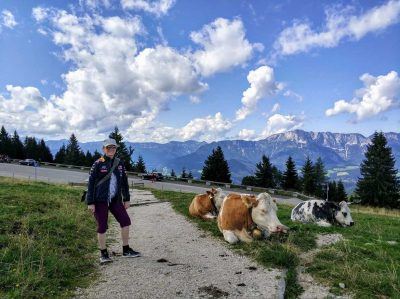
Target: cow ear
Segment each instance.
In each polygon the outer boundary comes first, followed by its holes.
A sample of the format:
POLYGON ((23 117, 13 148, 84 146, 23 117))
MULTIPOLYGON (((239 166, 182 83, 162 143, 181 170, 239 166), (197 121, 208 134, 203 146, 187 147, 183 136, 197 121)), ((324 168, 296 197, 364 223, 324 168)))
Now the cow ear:
POLYGON ((209 195, 212 195, 212 192, 208 190, 205 192, 209 195))
POLYGON ((255 202, 253 204, 253 208, 257 207, 259 203, 259 200, 255 200, 255 202))

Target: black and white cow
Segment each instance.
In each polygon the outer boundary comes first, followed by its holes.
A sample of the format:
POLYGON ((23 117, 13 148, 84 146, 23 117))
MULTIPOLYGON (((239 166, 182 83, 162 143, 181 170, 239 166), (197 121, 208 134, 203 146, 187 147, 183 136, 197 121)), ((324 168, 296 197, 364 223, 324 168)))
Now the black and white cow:
POLYGON ((291 221, 297 221, 305 223, 312 222, 318 225, 327 227, 333 224, 338 224, 344 226, 351 226, 355 224, 351 216, 350 211, 348 204, 344 201, 338 203, 322 200, 309 200, 300 203, 292 210, 291 217, 291 221))

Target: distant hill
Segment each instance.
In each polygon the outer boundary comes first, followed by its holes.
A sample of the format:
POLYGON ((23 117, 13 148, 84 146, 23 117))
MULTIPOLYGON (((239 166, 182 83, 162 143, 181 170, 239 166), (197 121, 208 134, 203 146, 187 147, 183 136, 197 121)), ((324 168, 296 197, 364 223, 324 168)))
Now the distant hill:
MULTIPOLYGON (((233 140, 226 140, 210 143, 193 141, 193 140, 182 142, 172 141, 165 144, 161 144, 152 142, 136 143, 127 142, 127 145, 132 145, 135 150, 132 159, 137 160, 138 155, 142 155, 149 170, 156 168, 161 171, 174 169, 177 174, 181 172, 183 167, 192 171, 195 177, 200 175, 204 161, 214 148, 220 145, 223 150, 225 157, 228 161, 232 173, 232 177, 235 182, 241 182, 242 177, 254 173, 255 164, 259 162, 263 154, 269 156, 272 163, 282 170, 285 170, 285 163, 289 155, 291 155, 299 171, 308 154, 314 162, 319 156, 323 159, 330 178, 335 179, 342 179, 348 191, 352 190, 359 175, 359 166, 364 157, 365 150, 373 135, 366 137, 360 134, 354 133, 308 132, 301 130, 295 130, 272 135, 263 140, 255 141, 233 140)), ((396 159, 396 168, 400 167, 400 133, 389 132, 385 135, 396 159)), ((54 155, 63 144, 67 144, 68 140, 50 140, 46 142, 54 155)), ((101 142, 95 142, 79 143, 82 149, 92 152, 97 148, 101 152, 101 142)))

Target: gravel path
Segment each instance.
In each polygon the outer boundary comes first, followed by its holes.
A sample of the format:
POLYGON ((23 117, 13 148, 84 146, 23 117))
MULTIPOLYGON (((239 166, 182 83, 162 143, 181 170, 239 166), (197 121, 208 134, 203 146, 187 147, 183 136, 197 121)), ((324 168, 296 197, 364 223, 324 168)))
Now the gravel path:
MULTIPOLYGON (((283 298, 284 286, 282 269, 265 269, 248 259, 230 251, 224 243, 205 234, 182 216, 173 211, 170 203, 165 202, 132 207, 128 210, 133 222, 133 227, 131 244, 133 248, 141 252, 143 256, 139 258, 127 259, 120 256, 121 250, 118 227, 114 224, 109 233, 118 241, 108 249, 117 253, 113 263, 101 267, 101 276, 98 282, 87 289, 78 294, 78 298, 283 298)), ((148 194, 142 194, 143 198, 149 200, 148 194)))

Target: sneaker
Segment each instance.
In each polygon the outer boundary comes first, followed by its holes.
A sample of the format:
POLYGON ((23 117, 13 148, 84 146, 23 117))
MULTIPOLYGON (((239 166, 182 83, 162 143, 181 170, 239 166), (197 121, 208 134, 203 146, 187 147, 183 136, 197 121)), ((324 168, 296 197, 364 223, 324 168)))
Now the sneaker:
POLYGON ((123 257, 128 257, 132 258, 139 257, 142 255, 139 252, 135 251, 131 248, 130 247, 125 251, 123 253, 123 257))
POLYGON ((112 260, 109 256, 108 252, 104 252, 106 253, 102 253, 100 257, 100 264, 104 264, 112 262, 112 260))

